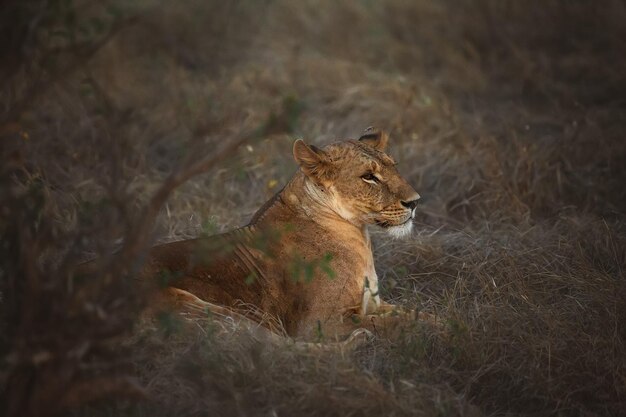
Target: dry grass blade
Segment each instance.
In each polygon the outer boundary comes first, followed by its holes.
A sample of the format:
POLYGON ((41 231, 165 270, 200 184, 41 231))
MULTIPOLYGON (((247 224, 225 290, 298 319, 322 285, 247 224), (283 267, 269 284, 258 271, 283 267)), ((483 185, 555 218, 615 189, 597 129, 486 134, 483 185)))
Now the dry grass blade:
POLYGON ((13 0, 0 5, 1 73, 11 77, 0 91, 0 159, 0 357, 0 407, 8 415, 234 415, 267 416, 420 415, 626 416, 626 151, 624 114, 626 91, 626 5, 620 0, 593 3, 546 0, 539 5, 511 0, 386 0, 377 2, 287 1, 224 2, 210 0, 129 2, 13 0), (354 351, 300 349, 288 343, 261 343, 251 319, 269 320, 254 307, 242 318, 223 311, 212 320, 164 314, 154 321, 137 321, 143 302, 131 280, 152 240, 169 241, 222 232, 244 224, 294 173, 290 144, 299 136, 320 146, 338 138, 355 137, 370 124, 390 131, 390 150, 401 172, 421 195, 416 231, 408 240, 391 240, 372 231, 382 298, 437 318, 438 327, 414 323, 398 337, 368 339, 354 351), (94 279, 75 274, 74 263, 94 256, 102 259, 94 279), (57 62, 43 63, 44 52, 83 45, 57 62), (139 11, 140 18, 126 26, 124 18, 139 11), (124 397, 124 392, 147 396, 140 401, 124 397), (120 250, 122 256, 113 263, 108 255, 120 250))

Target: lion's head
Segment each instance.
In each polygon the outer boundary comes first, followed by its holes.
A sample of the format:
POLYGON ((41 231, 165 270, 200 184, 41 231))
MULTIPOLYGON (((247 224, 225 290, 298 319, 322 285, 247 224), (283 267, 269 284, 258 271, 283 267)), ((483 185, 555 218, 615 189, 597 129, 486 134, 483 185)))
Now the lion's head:
POLYGON ((419 194, 402 178, 395 167, 396 163, 385 151, 388 141, 388 134, 369 127, 358 141, 352 140, 330 144, 322 149, 306 144, 301 140, 295 141, 293 152, 295 158, 304 174, 309 180, 310 193, 346 220, 356 225, 375 224, 384 228, 397 237, 407 235, 411 231, 419 194))

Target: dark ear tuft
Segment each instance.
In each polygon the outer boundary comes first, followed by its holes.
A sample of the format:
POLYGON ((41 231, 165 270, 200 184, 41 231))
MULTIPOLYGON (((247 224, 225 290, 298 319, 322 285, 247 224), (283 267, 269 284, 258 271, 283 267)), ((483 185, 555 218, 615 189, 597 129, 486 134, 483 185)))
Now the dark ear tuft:
POLYGON ((367 128, 359 139, 359 140, 367 145, 372 147, 382 152, 385 152, 388 144, 389 137, 387 133, 381 130, 371 126, 367 128))
POLYGON ((294 142, 293 149, 294 158, 299 165, 304 174, 319 182, 330 179, 331 164, 328 157, 324 151, 313 145, 307 145, 303 140, 299 139, 294 142))

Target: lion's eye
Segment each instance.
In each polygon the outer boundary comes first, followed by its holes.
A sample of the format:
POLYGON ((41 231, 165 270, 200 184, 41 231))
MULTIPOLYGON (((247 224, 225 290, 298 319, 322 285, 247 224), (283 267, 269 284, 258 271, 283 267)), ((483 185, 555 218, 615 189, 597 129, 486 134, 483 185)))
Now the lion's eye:
POLYGON ((374 184, 379 182, 378 176, 377 178, 373 173, 367 173, 361 176, 361 178, 366 182, 374 184))

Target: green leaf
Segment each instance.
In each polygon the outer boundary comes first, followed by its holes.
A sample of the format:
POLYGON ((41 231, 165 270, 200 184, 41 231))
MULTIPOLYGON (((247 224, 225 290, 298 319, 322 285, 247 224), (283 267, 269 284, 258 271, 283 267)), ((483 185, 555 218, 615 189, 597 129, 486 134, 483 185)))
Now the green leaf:
POLYGON ((158 284, 161 288, 165 288, 169 286, 173 281, 183 276, 183 271, 179 271, 173 272, 167 268, 159 271, 157 275, 157 280, 158 284))
POLYGON ((321 321, 319 319, 317 322, 316 333, 317 341, 320 342, 323 340, 324 336, 322 329, 321 321))
POLYGON ((157 322, 160 328, 163 332, 166 337, 168 337, 171 335, 180 331, 182 327, 182 322, 179 316, 171 312, 167 311, 160 311, 157 315, 157 322))
POLYGON ((257 277, 255 273, 253 272, 247 276, 244 281, 247 285, 250 285, 254 283, 257 277))
POLYGON ((319 265, 321 270, 326 274, 329 279, 333 279, 337 276, 336 275, 335 271, 331 268, 330 262, 332 261, 333 257, 332 253, 327 252, 323 257, 319 265))
POLYGON ((90 20, 91 26, 94 30, 96 34, 101 34, 104 30, 106 26, 104 22, 101 18, 97 17, 92 17, 90 20))
POLYGON ((314 276, 315 263, 308 263, 304 265, 305 282, 309 283, 313 280, 314 276))

